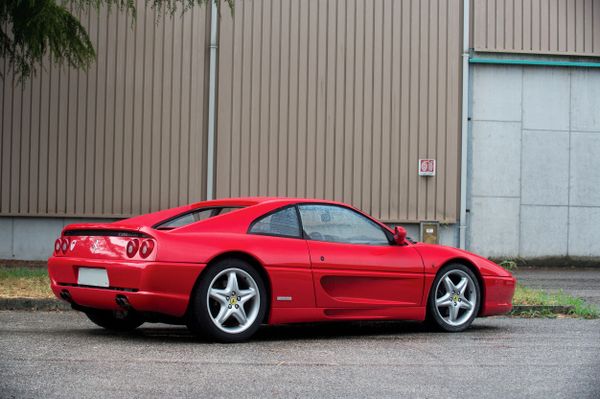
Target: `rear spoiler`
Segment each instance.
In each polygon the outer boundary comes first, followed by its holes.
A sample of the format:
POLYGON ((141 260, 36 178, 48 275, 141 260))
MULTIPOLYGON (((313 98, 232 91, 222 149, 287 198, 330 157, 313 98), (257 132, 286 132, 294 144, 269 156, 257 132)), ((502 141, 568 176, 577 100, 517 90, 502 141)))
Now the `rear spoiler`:
POLYGON ((128 237, 151 238, 151 235, 143 231, 147 229, 142 227, 133 228, 132 226, 122 226, 110 223, 103 224, 99 223, 82 223, 80 224, 72 224, 65 227, 62 232, 62 235, 67 236, 105 236, 128 237))

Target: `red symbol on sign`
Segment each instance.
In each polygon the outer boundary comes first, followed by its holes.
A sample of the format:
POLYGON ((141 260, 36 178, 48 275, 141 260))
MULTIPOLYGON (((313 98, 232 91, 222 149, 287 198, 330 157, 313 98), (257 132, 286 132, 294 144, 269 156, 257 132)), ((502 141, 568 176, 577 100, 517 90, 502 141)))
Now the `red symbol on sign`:
POLYGON ((419 159, 419 175, 422 176, 435 176, 435 159, 419 159))

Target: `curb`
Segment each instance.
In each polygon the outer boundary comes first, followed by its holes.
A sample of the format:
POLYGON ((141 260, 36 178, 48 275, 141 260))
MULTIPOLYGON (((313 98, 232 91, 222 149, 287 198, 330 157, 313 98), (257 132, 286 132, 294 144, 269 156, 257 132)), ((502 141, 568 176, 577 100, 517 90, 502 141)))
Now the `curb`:
MULTIPOLYGON (((71 305, 58 299, 48 298, 0 298, 0 310, 17 310, 40 311, 65 311, 72 310, 71 305)), ((571 306, 535 305, 515 305, 509 314, 531 313, 536 312, 558 314, 568 314, 575 308, 571 306)))
POLYGON ((510 314, 529 313, 538 312, 542 313, 563 314, 569 314, 573 311, 574 307, 572 306, 546 305, 514 305, 510 313, 510 314))
POLYGON ((60 311, 71 310, 71 305, 58 299, 46 298, 0 298, 0 310, 17 310, 40 311, 60 311))

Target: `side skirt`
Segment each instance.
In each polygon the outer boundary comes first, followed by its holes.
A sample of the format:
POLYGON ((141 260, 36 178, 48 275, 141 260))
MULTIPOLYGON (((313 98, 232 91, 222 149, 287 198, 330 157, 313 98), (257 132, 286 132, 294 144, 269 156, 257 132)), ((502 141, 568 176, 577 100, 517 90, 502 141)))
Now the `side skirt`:
POLYGON ((311 322, 334 320, 410 320, 421 321, 425 320, 426 307, 394 307, 359 309, 337 308, 272 308, 270 313, 269 324, 279 324, 311 322))

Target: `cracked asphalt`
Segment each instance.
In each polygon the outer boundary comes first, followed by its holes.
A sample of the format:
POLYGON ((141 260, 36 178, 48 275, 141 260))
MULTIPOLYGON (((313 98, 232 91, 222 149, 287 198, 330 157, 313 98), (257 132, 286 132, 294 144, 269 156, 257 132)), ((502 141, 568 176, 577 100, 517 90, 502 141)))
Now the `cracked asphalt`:
POLYGON ((126 335, 113 334, 96 327, 78 312, 22 312, 0 311, 0 398, 19 398, 192 397, 320 397, 388 397, 433 398, 437 397, 484 398, 600 398, 600 320, 560 319, 522 319, 503 317, 477 319, 471 329, 463 333, 451 334, 431 332, 418 323, 398 322, 316 324, 262 328, 253 341, 228 345, 203 342, 193 337, 182 327, 147 323, 134 333, 126 335))

